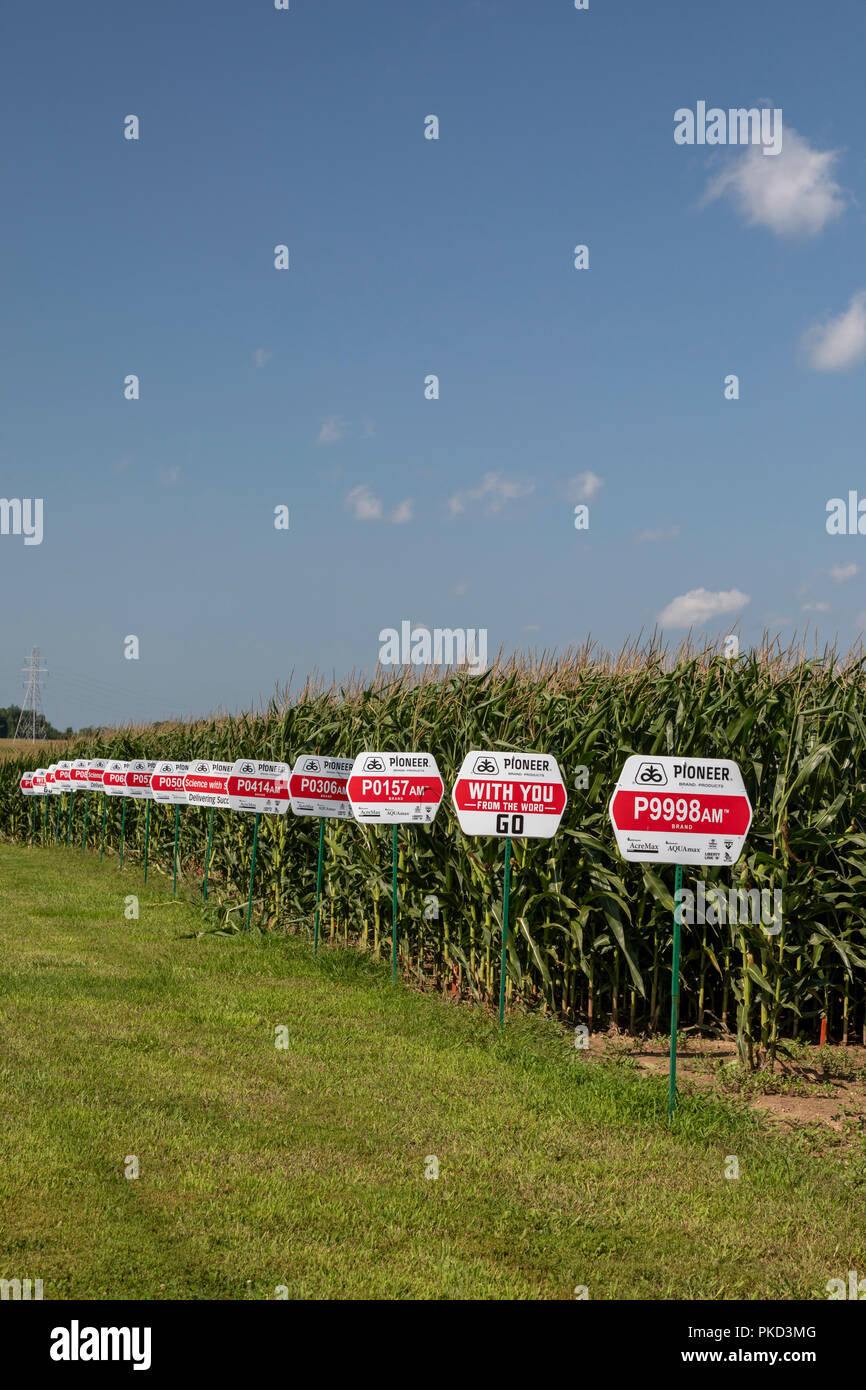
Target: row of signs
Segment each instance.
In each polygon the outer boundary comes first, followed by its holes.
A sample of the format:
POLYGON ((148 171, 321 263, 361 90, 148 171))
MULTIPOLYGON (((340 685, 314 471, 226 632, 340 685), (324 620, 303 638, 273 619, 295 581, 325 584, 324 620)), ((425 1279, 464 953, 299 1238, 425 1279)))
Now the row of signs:
MULTIPOLYGON (((23 774, 20 787, 26 796, 96 788, 111 796, 152 797, 154 801, 268 814, 284 814, 290 805, 295 815, 354 819, 371 824, 431 824, 443 799, 444 787, 434 756, 420 752, 362 752, 354 760, 303 754, 290 771, 288 764, 240 759, 233 763, 207 761, 177 762, 76 760, 23 774)), ((737 763, 724 759, 646 758, 638 754, 627 759, 608 807, 620 854, 631 861, 733 864, 740 857, 753 813, 737 763)), ((451 793, 460 828, 468 835, 549 838, 556 834, 568 801, 557 759, 547 754, 476 750, 466 754, 451 793)))

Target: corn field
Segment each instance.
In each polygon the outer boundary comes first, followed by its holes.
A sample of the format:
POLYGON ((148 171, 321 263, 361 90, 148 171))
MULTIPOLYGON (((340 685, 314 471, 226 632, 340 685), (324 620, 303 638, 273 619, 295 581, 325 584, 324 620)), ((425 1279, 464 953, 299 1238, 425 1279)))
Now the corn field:
MULTIPOLYGON (((703 1034, 736 1033, 745 1065, 770 1065, 787 1037, 816 1042, 824 1016, 830 1041, 866 1041, 866 706, 862 650, 842 658, 771 644, 734 659, 687 645, 671 655, 651 642, 608 658, 587 647, 561 655, 499 661, 480 676, 458 671, 444 678, 403 674, 328 688, 311 681, 295 698, 284 690, 261 712, 110 732, 70 746, 67 757, 235 760, 245 757, 293 762, 303 752, 352 757, 364 748, 418 749, 434 753, 448 790, 468 749, 545 751, 558 758, 570 799, 558 834, 551 841, 514 840, 507 987, 509 1004, 544 1010, 570 1024, 637 1032, 663 1031, 670 1010, 673 866, 626 864, 617 855, 606 808, 623 761, 631 754, 729 757, 739 762, 755 813, 745 852, 736 867, 701 868, 707 886, 782 892, 782 930, 771 936, 757 922, 684 925, 681 972, 680 1026, 703 1034)), ((404 977, 489 1006, 498 996, 503 844, 462 835, 447 796, 433 825, 400 829, 400 960, 404 977)), ((386 956, 390 948, 391 838, 387 831, 349 821, 327 821, 322 914, 323 939, 386 956)), ((254 912, 262 930, 312 931, 319 821, 289 815, 260 819, 254 912)), ((218 811, 215 816, 209 893, 228 910, 246 903, 253 817, 218 811)), ((31 805, 18 791, 19 774, 35 760, 21 757, 0 764, 0 836, 21 841, 30 834, 31 805)), ((208 812, 180 809, 180 863, 187 876, 203 872, 208 812)), ((174 828, 173 807, 151 805, 150 863, 171 872, 174 828)), ((145 802, 126 802, 125 859, 133 863, 143 855, 145 802)), ((114 862, 120 835, 121 798, 107 798, 106 842, 114 862)), ((89 847, 99 849, 103 798, 93 796, 87 833, 89 847)), ((82 846, 84 795, 74 796, 72 841, 82 846)), ((57 797, 35 814, 55 818, 57 797)), ((694 871, 686 868, 683 885, 695 889, 694 871)), ((66 796, 59 834, 66 841, 66 796)))

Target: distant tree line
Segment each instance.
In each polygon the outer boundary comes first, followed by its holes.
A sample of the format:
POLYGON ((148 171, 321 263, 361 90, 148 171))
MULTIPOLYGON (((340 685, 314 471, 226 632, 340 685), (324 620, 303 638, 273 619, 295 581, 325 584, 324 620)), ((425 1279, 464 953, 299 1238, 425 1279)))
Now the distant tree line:
MULTIPOLYGON (((15 705, 4 708, 0 706, 0 738, 14 738, 21 713, 21 708, 15 705)), ((51 725, 44 716, 39 714, 36 721, 36 737, 40 739, 60 739, 71 736, 73 732, 71 726, 64 731, 58 730, 51 725)))

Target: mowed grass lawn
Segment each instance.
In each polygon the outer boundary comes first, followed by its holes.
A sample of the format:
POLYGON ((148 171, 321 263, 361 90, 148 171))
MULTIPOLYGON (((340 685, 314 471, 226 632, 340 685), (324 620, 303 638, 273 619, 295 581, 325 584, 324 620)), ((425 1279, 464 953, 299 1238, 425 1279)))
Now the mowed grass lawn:
POLYGON ((270 935, 194 935, 210 925, 194 902, 173 904, 165 878, 153 874, 145 890, 139 873, 73 850, 0 846, 0 1046, 0 1277, 43 1279, 45 1298, 266 1299, 284 1285, 292 1298, 573 1298, 581 1285, 592 1299, 826 1297, 826 1280, 866 1268, 863 1155, 819 1156, 762 1127, 754 1116, 707 1099, 685 1098, 674 1130, 665 1125, 666 1082, 638 1075, 628 1062, 592 1061, 541 1018, 509 1021, 500 1040, 495 1018, 391 983, 389 970, 351 949, 313 952, 305 939, 270 935), (140 920, 124 919, 125 894, 140 896, 140 920), (729 1154, 739 1158, 739 1179, 724 1177, 729 1154), (287 1028, 288 1048, 275 1047, 275 1027, 287 1028), (130 1155, 138 1158, 140 1176, 124 1176, 130 1155))

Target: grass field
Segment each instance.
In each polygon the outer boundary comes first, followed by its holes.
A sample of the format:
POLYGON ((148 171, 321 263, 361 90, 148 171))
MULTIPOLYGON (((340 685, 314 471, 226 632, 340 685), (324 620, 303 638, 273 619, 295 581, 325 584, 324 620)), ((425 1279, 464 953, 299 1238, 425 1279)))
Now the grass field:
POLYGON ((641 1074, 628 1056, 605 1061, 577 1051, 552 1022, 536 1016, 510 1020, 502 1039, 486 1011, 390 984, 389 971, 355 949, 323 951, 316 960, 306 939, 279 934, 216 935, 195 903, 173 903, 163 877, 149 880, 75 851, 0 846, 0 1035, 0 1278, 42 1278, 45 1298, 263 1299, 285 1285, 291 1298, 573 1298, 581 1285, 592 1299, 826 1298, 826 1280, 866 1268, 865 1167, 862 1149, 827 1157, 794 1136, 775 1134, 747 1108, 699 1094, 684 1097, 673 1132, 665 1124, 666 1080, 641 1074), (128 894, 140 898, 139 920, 123 916, 128 894), (739 1179, 725 1178, 729 1155, 739 1159, 739 1179), (133 1154, 141 1167, 137 1179, 123 1175, 133 1154), (287 1049, 274 1046, 279 1025, 287 1028, 287 1049), (438 1159, 439 1179, 427 1178, 431 1155, 438 1159))

